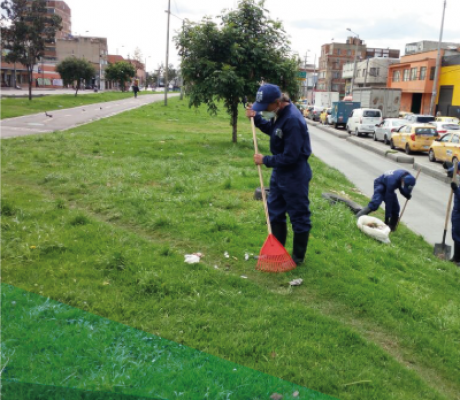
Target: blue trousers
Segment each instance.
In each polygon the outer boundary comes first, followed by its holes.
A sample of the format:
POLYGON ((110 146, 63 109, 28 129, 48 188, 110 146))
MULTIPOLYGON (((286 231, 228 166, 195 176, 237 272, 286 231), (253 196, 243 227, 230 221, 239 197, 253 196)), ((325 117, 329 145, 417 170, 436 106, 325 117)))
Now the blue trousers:
POLYGON ((377 180, 374 180, 374 193, 372 198, 368 206, 372 211, 376 211, 380 206, 382 202, 385 202, 387 208, 389 205, 391 209, 386 208, 385 213, 385 218, 397 217, 399 216, 400 208, 399 202, 396 193, 392 192, 387 193, 386 186, 377 180))
POLYGON ((271 177, 270 184, 270 190, 268 200, 268 205, 270 220, 271 224, 286 223, 286 214, 289 215, 294 233, 302 233, 311 231, 311 217, 309 197, 309 184, 312 177, 312 173, 309 164, 306 162, 299 165, 295 170, 285 171, 274 170, 271 177))

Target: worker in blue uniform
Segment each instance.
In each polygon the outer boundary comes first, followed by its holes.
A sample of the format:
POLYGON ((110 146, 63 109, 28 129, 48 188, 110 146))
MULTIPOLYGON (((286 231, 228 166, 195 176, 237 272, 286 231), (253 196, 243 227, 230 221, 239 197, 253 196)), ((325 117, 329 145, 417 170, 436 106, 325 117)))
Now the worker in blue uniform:
POLYGON ((268 200, 268 208, 273 234, 284 247, 287 236, 287 229, 286 214, 289 215, 294 235, 292 257, 297 265, 303 264, 308 245, 309 235, 311 229, 309 193, 309 184, 312 177, 312 173, 308 160, 311 153, 310 137, 306 123, 298 108, 293 105, 287 95, 283 94, 278 86, 271 84, 265 84, 260 87, 254 104, 248 106, 246 113, 247 117, 254 117, 255 126, 270 137, 270 150, 272 155, 254 154, 254 161, 256 165, 263 165, 273 169, 270 181, 270 190, 268 200))
POLYGON ((374 180, 374 194, 369 204, 356 215, 359 219, 360 216, 367 215, 371 212, 376 211, 383 201, 385 204, 385 224, 387 224, 393 232, 396 230, 398 224, 400 208, 399 202, 396 193, 397 188, 406 199, 410 200, 412 196, 411 194, 417 180, 407 171, 402 169, 389 171, 374 180))
POLYGON ((457 183, 453 181, 451 184, 451 187, 453 191, 454 197, 454 206, 452 212, 451 218, 452 228, 452 236, 454 243, 454 253, 452 259, 450 260, 460 266, 460 205, 460 189, 457 183))

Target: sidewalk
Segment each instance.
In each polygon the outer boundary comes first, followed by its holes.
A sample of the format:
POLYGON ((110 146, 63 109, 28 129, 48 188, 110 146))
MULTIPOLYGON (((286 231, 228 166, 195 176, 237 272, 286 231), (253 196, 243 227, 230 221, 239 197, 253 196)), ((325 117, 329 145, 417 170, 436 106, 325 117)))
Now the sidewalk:
POLYGON ((411 165, 415 171, 421 170, 424 174, 428 175, 445 183, 450 183, 451 180, 448 177, 441 163, 434 163, 430 162, 427 155, 422 153, 410 155, 410 156, 399 150, 392 150, 389 146, 385 145, 381 142, 374 141, 372 137, 360 138, 350 135, 344 130, 339 130, 327 125, 325 126, 319 123, 307 120, 307 123, 323 131, 342 139, 344 139, 355 145, 363 148, 374 153, 402 164, 411 165))
MULTIPOLYGON (((50 111, 48 111, 49 117, 42 113, 14 118, 5 119, 0 121, 1 132, 0 137, 2 139, 67 130, 72 128, 99 120, 99 119, 111 117, 120 113, 141 107, 154 102, 164 100, 164 94, 151 94, 115 101, 91 104, 74 108, 50 111)), ((180 94, 172 94, 170 97, 178 96, 180 94)))

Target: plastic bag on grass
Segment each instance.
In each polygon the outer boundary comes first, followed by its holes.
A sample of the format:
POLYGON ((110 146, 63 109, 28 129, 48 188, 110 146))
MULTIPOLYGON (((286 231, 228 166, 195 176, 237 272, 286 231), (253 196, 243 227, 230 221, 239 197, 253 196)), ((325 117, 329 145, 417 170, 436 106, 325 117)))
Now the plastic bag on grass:
POLYGON ((357 222, 357 225, 360 230, 367 235, 383 243, 387 244, 391 243, 390 238, 389 240, 389 235, 391 231, 390 227, 385 224, 384 222, 377 218, 365 215, 360 217, 357 222))

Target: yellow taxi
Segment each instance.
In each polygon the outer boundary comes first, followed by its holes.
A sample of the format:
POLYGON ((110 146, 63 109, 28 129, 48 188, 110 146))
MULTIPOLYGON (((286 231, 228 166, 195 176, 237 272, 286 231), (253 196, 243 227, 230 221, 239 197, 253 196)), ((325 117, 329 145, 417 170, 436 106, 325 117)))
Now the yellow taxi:
POLYGON ((452 162, 460 160, 460 132, 458 133, 448 133, 440 138, 435 140, 432 144, 429 151, 429 159, 431 162, 442 161, 447 161, 452 162))
POLYGON ((450 123, 456 124, 460 124, 460 119, 455 117, 440 116, 435 118, 435 122, 450 123))
POLYGON ((404 149, 407 154, 412 154, 412 152, 428 152, 432 144, 439 136, 437 130, 433 125, 419 124, 413 125, 404 125, 392 133, 390 142, 390 146, 392 149, 399 148, 404 149))

